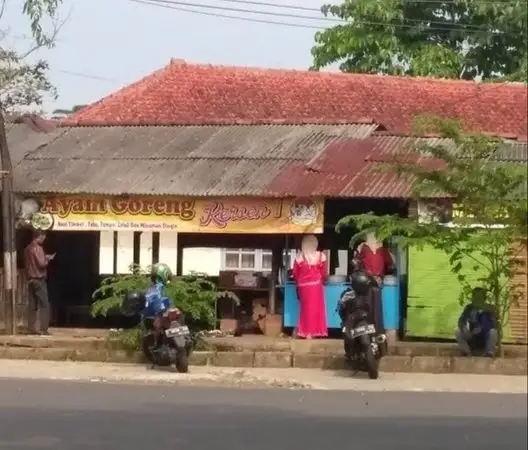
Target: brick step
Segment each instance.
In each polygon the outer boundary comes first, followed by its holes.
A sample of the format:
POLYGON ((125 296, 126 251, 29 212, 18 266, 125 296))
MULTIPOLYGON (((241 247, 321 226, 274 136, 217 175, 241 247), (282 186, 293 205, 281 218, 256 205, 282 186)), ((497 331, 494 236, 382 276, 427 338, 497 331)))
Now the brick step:
MULTIPOLYGON (((527 375, 527 358, 467 358, 444 356, 387 356, 381 360, 381 372, 449 373, 463 373, 505 375, 527 375)), ((342 356, 326 354, 279 352, 265 352, 231 351, 225 352, 197 351, 192 354, 190 365, 227 367, 298 368, 317 368, 325 370, 342 370, 347 367, 342 356)), ((109 362, 118 363, 144 363, 142 355, 136 352, 127 352, 123 350, 78 348, 44 347, 37 348, 4 346, 0 348, 0 359, 71 361, 109 362)))

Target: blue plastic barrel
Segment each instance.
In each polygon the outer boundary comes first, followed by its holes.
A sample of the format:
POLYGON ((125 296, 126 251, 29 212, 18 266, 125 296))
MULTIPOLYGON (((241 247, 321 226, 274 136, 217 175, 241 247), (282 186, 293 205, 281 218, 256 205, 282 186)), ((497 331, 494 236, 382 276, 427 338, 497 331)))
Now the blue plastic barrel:
POLYGON ((386 330, 398 330, 400 326, 400 292, 398 280, 395 276, 386 276, 383 281, 382 294, 383 323, 386 330))

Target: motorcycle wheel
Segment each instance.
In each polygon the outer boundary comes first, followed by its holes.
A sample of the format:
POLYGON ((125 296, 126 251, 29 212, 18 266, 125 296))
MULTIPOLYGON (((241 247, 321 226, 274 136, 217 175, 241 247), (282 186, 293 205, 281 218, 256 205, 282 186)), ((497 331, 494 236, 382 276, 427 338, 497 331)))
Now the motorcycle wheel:
POLYGON ((352 344, 349 339, 348 340, 345 336, 344 341, 344 347, 345 357, 347 360, 351 360, 352 358, 352 344))
POLYGON ((370 344, 370 336, 366 335, 362 338, 362 343, 364 347, 364 354, 366 370, 368 375, 370 379, 378 379, 379 375, 379 362, 375 355, 371 345, 370 344))
POLYGON ((156 360, 151 350, 151 348, 154 344, 155 343, 155 339, 153 335, 152 334, 148 334, 143 336, 142 341, 142 347, 143 353, 148 362, 152 364, 156 364, 156 360))
POLYGON ((188 365, 188 353, 186 349, 182 349, 177 351, 176 368, 177 372, 182 373, 187 373, 189 370, 188 365))

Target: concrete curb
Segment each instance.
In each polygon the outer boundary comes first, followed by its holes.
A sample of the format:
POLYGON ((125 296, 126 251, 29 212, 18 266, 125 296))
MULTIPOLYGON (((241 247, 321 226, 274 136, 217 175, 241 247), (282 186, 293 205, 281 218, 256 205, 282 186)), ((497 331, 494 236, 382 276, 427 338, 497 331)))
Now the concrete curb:
MULTIPOLYGON (((265 342, 261 340, 230 337, 220 337, 218 338, 206 338, 201 344, 200 350, 215 352, 287 353, 292 354, 316 354, 341 356, 343 351, 343 344, 341 340, 313 340, 273 339, 265 342)), ((81 336, 77 337, 65 336, 54 336, 50 338, 29 336, 0 336, 0 347, 29 348, 36 348, 41 349, 48 348, 75 349, 83 351, 91 350, 108 351, 123 350, 122 344, 116 339, 100 336, 81 336)), ((416 357, 456 357, 460 354, 455 344, 443 343, 405 342, 400 341, 396 344, 388 347, 390 356, 416 357)), ((500 358, 526 358, 528 354, 528 345, 503 345, 500 358)))
MULTIPOLYGON (((339 355, 343 354, 343 341, 338 339, 313 340, 275 339, 268 342, 263 342, 256 339, 245 339, 230 337, 219 337, 205 339, 209 351, 222 352, 240 352, 244 351, 261 352, 283 352, 297 354, 308 354, 339 355)), ((389 346, 389 355, 398 356, 414 357, 418 356, 441 357, 457 357, 460 353, 455 343, 438 343, 416 342, 399 341, 394 345, 389 346)), ((501 350, 500 358, 526 358, 528 354, 528 345, 504 345, 501 350)))
MULTIPOLYGON (((192 354, 190 364, 197 366, 236 367, 241 368, 306 368, 328 370, 345 370, 346 366, 344 359, 341 355, 317 353, 306 353, 259 351, 255 352, 249 351, 197 351, 192 354)), ((387 356, 381 360, 381 371, 385 372, 474 374, 505 375, 527 375, 527 358, 464 358, 448 356, 387 356)), ((124 363, 144 363, 143 357, 140 353, 121 350, 104 349, 62 348, 53 347, 49 348, 13 347, 0 347, 0 359, 103 362, 124 363)))

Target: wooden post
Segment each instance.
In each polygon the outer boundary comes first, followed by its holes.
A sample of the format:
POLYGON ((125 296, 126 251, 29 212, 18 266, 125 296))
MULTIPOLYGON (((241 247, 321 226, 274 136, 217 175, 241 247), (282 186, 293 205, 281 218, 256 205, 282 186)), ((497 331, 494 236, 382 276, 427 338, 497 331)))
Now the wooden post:
POLYGON ((274 245, 272 249, 272 267, 269 279, 269 299, 267 311, 264 324, 264 335, 271 337, 276 337, 280 335, 282 330, 282 317, 277 314, 277 292, 278 276, 282 260, 282 247, 279 245, 274 245))
POLYGON ((279 271, 282 264, 282 247, 274 246, 272 250, 272 265, 270 277, 269 290, 269 304, 268 313, 274 315, 276 314, 277 308, 277 288, 279 271))
POLYGON ((12 166, 8 146, 3 112, 0 110, 0 153, 1 169, 3 173, 1 177, 2 193, 1 197, 2 201, 2 231, 3 235, 4 287, 5 317, 6 333, 13 335, 17 333, 16 306, 16 291, 17 273, 16 254, 15 231, 14 209, 13 190, 13 179, 12 166))

